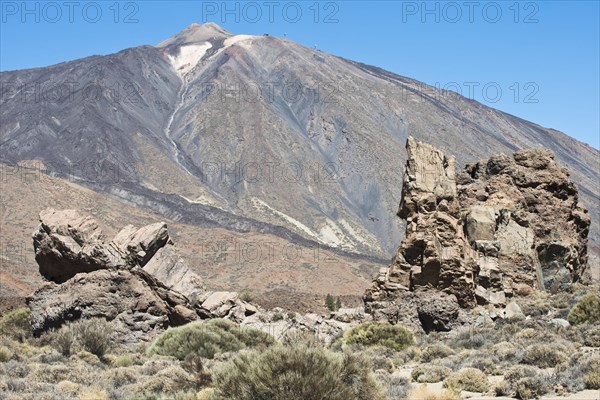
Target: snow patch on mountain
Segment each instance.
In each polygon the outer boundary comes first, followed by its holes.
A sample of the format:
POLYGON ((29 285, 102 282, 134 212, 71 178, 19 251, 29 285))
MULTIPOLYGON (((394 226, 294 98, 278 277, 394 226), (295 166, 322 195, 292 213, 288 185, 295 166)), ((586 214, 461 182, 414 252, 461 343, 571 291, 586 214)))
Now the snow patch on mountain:
POLYGON ((182 77, 194 68, 206 53, 212 46, 210 42, 205 42, 201 44, 186 45, 179 48, 179 54, 176 56, 168 55, 169 60, 178 74, 182 77))

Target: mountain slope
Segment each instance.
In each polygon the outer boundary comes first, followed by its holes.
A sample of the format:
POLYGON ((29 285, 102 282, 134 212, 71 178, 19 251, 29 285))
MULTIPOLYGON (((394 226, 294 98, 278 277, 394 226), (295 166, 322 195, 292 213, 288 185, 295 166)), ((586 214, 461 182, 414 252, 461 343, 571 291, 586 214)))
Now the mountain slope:
POLYGON ((408 134, 457 155, 459 165, 502 152, 509 154, 518 149, 542 146, 550 148, 580 186, 582 200, 592 213, 591 255, 598 256, 599 152, 557 131, 548 129, 450 93, 439 93, 417 81, 373 67, 309 49, 287 40, 263 36, 232 35, 214 24, 194 25, 155 47, 144 46, 101 57, 97 56, 40 69, 1 73, 0 80, 5 89, 1 99, 0 160, 10 164, 39 159, 48 171, 167 217, 195 225, 271 233, 295 241, 307 240, 351 252, 375 257, 377 263, 390 257, 401 238, 401 229, 395 216, 401 190, 401 178, 406 156, 403 146, 408 134), (33 85, 54 83, 76 82, 72 98, 27 100, 33 85), (88 87, 103 89, 97 98, 84 91, 88 87))

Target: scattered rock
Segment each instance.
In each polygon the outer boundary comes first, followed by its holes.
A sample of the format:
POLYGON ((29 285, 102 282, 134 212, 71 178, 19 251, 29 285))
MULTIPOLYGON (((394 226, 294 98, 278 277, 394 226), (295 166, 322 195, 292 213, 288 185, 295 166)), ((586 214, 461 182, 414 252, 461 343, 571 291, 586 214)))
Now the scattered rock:
POLYGON ((320 315, 311 313, 303 315, 293 313, 289 315, 281 310, 273 309, 275 310, 261 312, 246 318, 241 322, 241 326, 249 326, 266 332, 274 336, 278 341, 287 342, 293 342, 297 339, 304 340, 308 337, 330 344, 342 335, 344 331, 353 326, 371 320, 371 316, 365 313, 363 309, 344 309, 341 314, 335 313, 330 316, 330 318, 326 318, 320 315), (336 316, 343 315, 348 317, 350 321, 340 321, 336 316))

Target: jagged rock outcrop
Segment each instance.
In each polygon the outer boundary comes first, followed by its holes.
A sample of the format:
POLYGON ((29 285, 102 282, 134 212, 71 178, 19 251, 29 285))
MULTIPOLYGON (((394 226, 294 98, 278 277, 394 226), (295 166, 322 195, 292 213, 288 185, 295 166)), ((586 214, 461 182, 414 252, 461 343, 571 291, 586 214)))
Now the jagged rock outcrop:
POLYGON ((554 291, 563 289, 573 282, 586 280, 587 256, 587 238, 591 218, 579 203, 577 186, 569 179, 568 171, 557 164, 552 153, 544 149, 534 149, 516 152, 512 158, 501 154, 465 167, 460 173, 456 172, 454 158, 445 156, 440 150, 409 137, 406 145, 408 156, 398 216, 406 220, 406 235, 389 267, 383 269, 365 294, 365 307, 377 318, 397 322, 399 312, 406 319, 417 318, 425 330, 447 330, 458 315, 458 309, 443 305, 452 303, 435 301, 433 306, 424 306, 418 293, 428 292, 430 297, 437 291, 454 297, 457 304, 463 307, 486 304, 504 305, 514 293, 536 289, 554 291), (438 322, 432 324, 426 321, 432 318, 438 322))
POLYGON ((127 264, 122 253, 116 248, 104 244, 104 236, 96 221, 91 217, 83 215, 75 210, 67 210, 57 211, 53 209, 45 209, 40 214, 40 224, 33 234, 33 243, 35 254, 35 258, 39 266, 39 271, 45 278, 58 283, 63 282, 81 272, 90 272, 101 269, 112 268, 124 268, 127 264))
POLYGON ((40 212, 40 224, 33 234, 34 248, 40 272, 49 281, 26 299, 32 315, 32 327, 35 335, 57 328, 66 322, 84 318, 101 317, 114 322, 118 340, 125 343, 131 343, 150 340, 170 326, 177 326, 197 319, 226 318, 241 323, 250 317, 249 323, 256 320, 255 315, 262 311, 262 319, 267 320, 269 314, 242 300, 237 292, 206 291, 202 280, 181 258, 168 233, 167 225, 163 222, 151 224, 138 229, 131 225, 126 226, 109 242, 95 220, 75 210, 58 211, 49 209, 40 212))
POLYGON ((138 229, 130 225, 122 229, 111 242, 107 242, 95 220, 74 210, 59 211, 48 209, 40 212, 40 224, 33 234, 34 249, 41 274, 50 281, 26 299, 31 310, 33 331, 36 335, 69 321, 81 318, 103 317, 115 322, 120 340, 127 341, 147 340, 168 327, 182 324, 200 317, 196 299, 205 292, 202 279, 192 271, 178 254, 170 237, 165 223, 156 223, 138 229))

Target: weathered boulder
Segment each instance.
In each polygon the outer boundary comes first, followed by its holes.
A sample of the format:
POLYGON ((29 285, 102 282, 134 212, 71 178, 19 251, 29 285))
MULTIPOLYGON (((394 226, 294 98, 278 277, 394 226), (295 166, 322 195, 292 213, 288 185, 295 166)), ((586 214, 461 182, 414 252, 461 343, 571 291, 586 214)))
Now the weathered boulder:
POLYGON ((204 291, 204 285, 202 280, 196 273, 192 271, 184 260, 180 256, 173 245, 167 245, 155 252, 153 257, 144 265, 143 269, 148 273, 157 279, 168 288, 181 293, 189 299, 194 299, 204 291))
MULTIPOLYGON (((467 166, 457 175, 453 157, 447 157, 439 150, 408 137, 407 144, 408 157, 398 215, 406 220, 406 235, 389 267, 381 270, 364 296, 365 309, 377 319, 387 319, 394 322, 419 319, 424 329, 445 329, 450 325, 442 318, 427 316, 426 320, 434 319, 437 323, 425 323, 418 307, 421 300, 408 293, 439 292, 454 296, 460 307, 474 307, 477 303, 504 306, 515 292, 524 293, 534 289, 555 291, 567 288, 572 282, 586 281, 587 259, 587 238, 590 222, 588 212, 578 203, 578 189, 569 179, 567 171, 556 163, 552 152, 544 149, 535 149, 516 152, 513 157, 500 154, 467 166)), ((451 310, 456 315, 454 306, 447 310, 436 306, 426 309, 441 317, 451 310)))
POLYGON ((93 218, 83 215, 75 210, 69 210, 57 211, 53 209, 46 209, 40 213, 40 224, 33 234, 33 243, 35 254, 35 258, 39 266, 40 274, 47 279, 57 282, 63 282, 81 272, 90 272, 100 269, 125 267, 126 263, 121 253, 117 250, 104 245, 104 237, 97 223, 93 218))
POLYGON ((422 326, 425 332, 438 331, 449 331, 453 322, 457 320, 459 313, 459 305, 455 295, 448 295, 442 292, 429 292, 425 291, 417 293, 418 302, 417 303, 417 313, 422 326))
POLYGON ((156 252, 167 244, 172 244, 167 229, 166 223, 162 222, 151 224, 138 229, 131 225, 124 227, 113 239, 111 243, 116 248, 122 253, 126 254, 130 258, 136 263, 143 267, 153 256, 156 252))
POLYGON ((33 235, 36 258, 43 276, 51 281, 26 299, 31 310, 33 330, 36 335, 75 319, 82 318, 102 317, 115 322, 119 340, 126 341, 148 340, 169 326, 175 326, 199 318, 199 312, 195 309, 196 299, 205 292, 201 278, 191 270, 177 252, 170 239, 165 223, 156 223, 138 229, 128 225, 120 231, 111 242, 107 242, 96 221, 73 210, 57 211, 48 208, 40 213, 40 224, 33 235))
POLYGON ((28 299, 27 303, 31 311, 32 327, 35 335, 59 327, 66 322, 74 320, 101 317, 114 322, 119 342, 136 342, 142 340, 150 340, 170 326, 176 326, 197 318, 194 312, 188 308, 184 297, 163 287, 138 267, 131 270, 99 270, 87 273, 81 273, 61 284, 49 282, 34 292, 28 299))
POLYGON ((231 292, 219 291, 217 292, 208 292, 198 299, 197 311, 202 318, 226 318, 237 322, 241 322, 245 318, 258 312, 256 307, 240 299, 238 292, 231 292))

